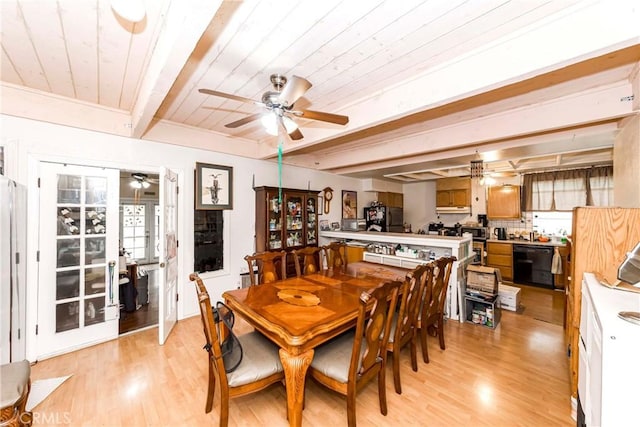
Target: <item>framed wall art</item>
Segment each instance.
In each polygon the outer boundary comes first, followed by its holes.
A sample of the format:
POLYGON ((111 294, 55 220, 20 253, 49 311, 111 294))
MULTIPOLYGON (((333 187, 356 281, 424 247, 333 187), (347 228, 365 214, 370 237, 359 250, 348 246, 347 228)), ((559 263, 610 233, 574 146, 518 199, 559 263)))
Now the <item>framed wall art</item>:
POLYGON ((342 190, 342 218, 347 219, 353 219, 357 218, 357 192, 353 191, 342 190))
POLYGON ((196 163, 196 180, 195 189, 196 203, 195 210, 212 210, 233 209, 232 191, 233 187, 233 167, 201 163, 196 163))

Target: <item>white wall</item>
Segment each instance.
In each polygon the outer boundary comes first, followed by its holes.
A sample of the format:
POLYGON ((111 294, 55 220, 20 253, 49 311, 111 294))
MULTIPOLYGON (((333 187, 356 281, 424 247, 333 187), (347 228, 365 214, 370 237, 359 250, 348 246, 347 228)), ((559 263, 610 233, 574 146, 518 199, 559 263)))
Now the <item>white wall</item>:
MULTIPOLYGON (((0 114, 0 125, 2 129, 2 139, 0 143, 9 153, 4 155, 12 161, 7 166, 7 175, 28 187, 30 207, 38 204, 37 178, 39 161, 63 162, 91 166, 99 166, 153 173, 157 173, 163 165, 178 172, 180 189, 179 202, 179 294, 178 317, 183 318, 199 313, 194 287, 187 279, 194 263, 193 248, 194 171, 196 162, 233 166, 233 209, 224 215, 225 229, 230 231, 229 248, 225 253, 225 272, 203 274, 205 282, 213 300, 219 299, 222 293, 237 286, 241 269, 246 266, 243 256, 254 251, 255 196, 252 185, 278 186, 278 168, 275 162, 256 160, 226 154, 122 137, 9 116, 0 114)), ((330 213, 321 217, 332 222, 341 220, 341 190, 357 190, 362 188, 362 180, 284 165, 282 177, 282 187, 321 190, 328 186, 334 190, 330 213)), ((34 307, 37 300, 37 264, 33 255, 28 261, 28 304, 34 307)), ((37 245, 37 227, 30 227, 28 241, 32 245, 28 250, 32 256, 37 245)), ((362 192, 358 192, 358 207, 362 206, 367 197, 362 192)), ((31 209, 30 222, 37 224, 37 209, 31 209)), ((35 324, 36 319, 31 317, 31 323, 35 324)))

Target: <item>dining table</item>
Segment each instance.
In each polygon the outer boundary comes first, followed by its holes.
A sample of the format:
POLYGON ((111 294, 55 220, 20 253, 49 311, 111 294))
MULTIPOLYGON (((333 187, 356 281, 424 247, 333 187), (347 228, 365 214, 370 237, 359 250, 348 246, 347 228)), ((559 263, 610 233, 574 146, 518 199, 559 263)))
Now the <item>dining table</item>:
POLYGON ((313 358, 315 347, 354 327, 357 320, 360 294, 364 291, 370 291, 384 282, 383 278, 367 275, 351 276, 336 270, 325 270, 317 273, 277 281, 224 292, 223 297, 230 308, 258 331, 280 347, 279 354, 284 369, 286 390, 288 419, 291 426, 301 426, 306 372, 313 358))

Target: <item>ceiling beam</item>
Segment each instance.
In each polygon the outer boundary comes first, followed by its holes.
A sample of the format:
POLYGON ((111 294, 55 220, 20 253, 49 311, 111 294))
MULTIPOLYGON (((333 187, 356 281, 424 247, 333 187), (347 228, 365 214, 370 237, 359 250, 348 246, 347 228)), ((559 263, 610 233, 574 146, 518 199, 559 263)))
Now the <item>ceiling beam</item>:
POLYGON ((153 118, 190 56, 221 4, 223 0, 192 0, 190 1, 174 1, 168 2, 168 8, 165 12, 161 33, 159 37, 140 87, 136 102, 132 110, 132 138, 142 138, 153 118))

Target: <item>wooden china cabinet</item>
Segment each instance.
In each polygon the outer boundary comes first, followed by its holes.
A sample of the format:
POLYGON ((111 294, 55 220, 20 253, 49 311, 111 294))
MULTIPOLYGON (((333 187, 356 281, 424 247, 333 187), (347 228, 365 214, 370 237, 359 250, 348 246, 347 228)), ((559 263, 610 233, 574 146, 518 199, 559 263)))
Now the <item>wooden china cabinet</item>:
MULTIPOLYGON (((284 250, 288 252, 308 246, 318 246, 318 195, 319 191, 282 188, 281 197, 278 187, 263 187, 255 187, 256 199, 256 219, 255 223, 256 235, 256 252, 284 250)), ((294 259, 288 255, 287 260, 287 276, 295 274, 294 259)))

